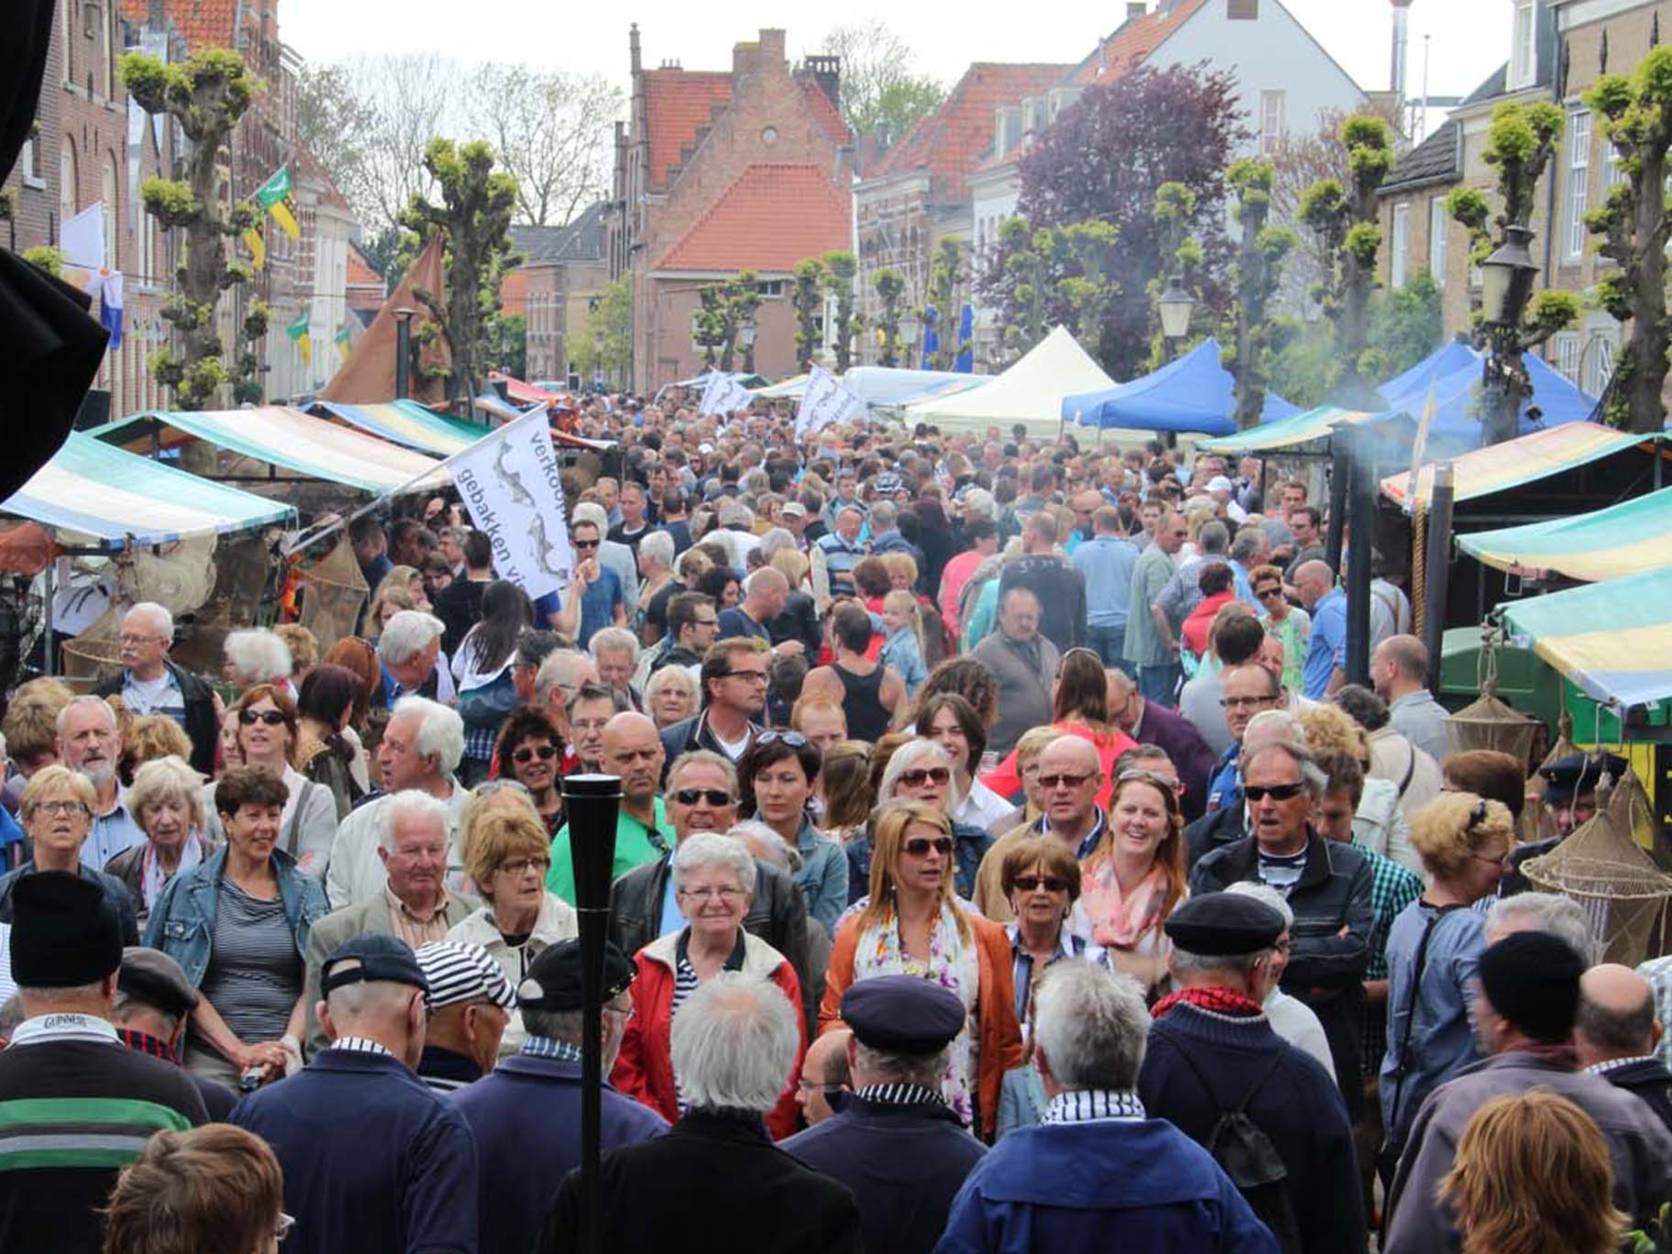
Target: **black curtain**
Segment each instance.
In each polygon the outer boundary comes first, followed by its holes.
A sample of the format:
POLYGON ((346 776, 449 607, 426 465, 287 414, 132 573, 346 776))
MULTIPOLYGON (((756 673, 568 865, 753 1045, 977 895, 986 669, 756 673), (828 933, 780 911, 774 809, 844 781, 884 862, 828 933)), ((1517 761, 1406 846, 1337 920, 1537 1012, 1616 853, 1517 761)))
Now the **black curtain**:
MULTIPOLYGON (((0 457, 0 501, 9 497, 57 451, 67 436, 79 406, 102 360, 108 333, 90 313, 90 298, 0 248, 0 440, 4 441, 5 455, 0 457)), ((6 0, 7 19, 0 23, 0 181, 9 174, 30 134, 41 88, 55 13, 55 0, 6 0)), ((48 146, 55 145, 56 136, 41 137, 48 146)))

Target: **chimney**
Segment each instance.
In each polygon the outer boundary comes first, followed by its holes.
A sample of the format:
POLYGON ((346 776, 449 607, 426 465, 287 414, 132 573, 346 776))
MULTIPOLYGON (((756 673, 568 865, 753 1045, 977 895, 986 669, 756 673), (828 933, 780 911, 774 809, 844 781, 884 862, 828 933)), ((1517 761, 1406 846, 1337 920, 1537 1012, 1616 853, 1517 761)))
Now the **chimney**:
POLYGON ((807 55, 803 66, 833 106, 839 107, 840 60, 838 56, 825 54, 807 55))
POLYGON ((1405 91, 1408 39, 1408 10, 1412 0, 1391 0, 1393 11, 1392 46, 1391 55, 1391 88, 1396 100, 1401 101, 1405 98, 1405 91))
POLYGON ((147 25, 154 31, 159 32, 166 31, 168 25, 167 0, 149 0, 148 7, 147 25))
POLYGON ((636 78, 642 70, 641 51, 639 31, 636 23, 631 23, 630 28, 629 40, 630 56, 630 72, 636 78))
POLYGON ((1146 0, 1127 0, 1125 21, 1128 22, 1146 15, 1146 0))

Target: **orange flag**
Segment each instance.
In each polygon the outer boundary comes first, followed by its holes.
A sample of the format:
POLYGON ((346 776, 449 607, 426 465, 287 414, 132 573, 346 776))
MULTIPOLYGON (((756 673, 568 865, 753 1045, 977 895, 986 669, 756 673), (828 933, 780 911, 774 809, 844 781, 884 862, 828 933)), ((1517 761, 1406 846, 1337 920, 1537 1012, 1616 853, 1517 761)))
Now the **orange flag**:
MULTIPOLYGON (((438 305, 445 302, 442 244, 438 235, 425 246, 334 375, 318 399, 353 404, 385 403, 395 398, 397 323, 394 311, 405 306, 419 311, 411 320, 414 334, 427 317, 427 310, 414 295, 414 289, 424 289, 438 305)), ((411 398, 428 403, 445 400, 445 380, 417 378, 415 373, 410 388, 411 398)), ((451 364, 445 342, 439 337, 422 352, 422 365, 433 367, 451 364)))

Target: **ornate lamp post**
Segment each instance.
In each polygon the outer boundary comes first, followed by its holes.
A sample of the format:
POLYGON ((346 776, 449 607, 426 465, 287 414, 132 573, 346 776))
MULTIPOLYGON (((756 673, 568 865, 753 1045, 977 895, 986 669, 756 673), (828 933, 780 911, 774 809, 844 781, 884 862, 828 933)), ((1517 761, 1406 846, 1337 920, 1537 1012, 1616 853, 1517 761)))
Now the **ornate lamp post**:
POLYGON ((1187 337, 1194 304, 1193 299, 1184 287, 1180 276, 1176 274, 1168 276, 1165 288, 1157 302, 1164 338, 1169 344, 1168 354, 1170 359, 1176 352, 1178 342, 1187 337))
POLYGON ((1534 233, 1526 227, 1511 224, 1504 227, 1504 243, 1482 263, 1482 314, 1488 330, 1489 351, 1483 366, 1483 387, 1485 394, 1483 444, 1492 445, 1516 437, 1517 417, 1521 401, 1529 392, 1523 361, 1519 328, 1529 300, 1538 268, 1528 246, 1534 233))

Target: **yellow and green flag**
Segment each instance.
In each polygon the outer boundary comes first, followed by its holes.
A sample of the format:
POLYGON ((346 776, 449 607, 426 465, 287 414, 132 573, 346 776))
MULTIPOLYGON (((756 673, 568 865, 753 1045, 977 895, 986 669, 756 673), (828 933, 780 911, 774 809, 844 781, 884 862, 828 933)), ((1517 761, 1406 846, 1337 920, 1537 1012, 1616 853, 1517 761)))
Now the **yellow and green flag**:
POLYGON ((266 251, 264 239, 259 223, 245 231, 242 237, 245 244, 251 254, 253 267, 259 271, 265 267, 266 251))
POLYGON ((352 329, 349 321, 345 320, 334 335, 334 343, 341 361, 346 361, 350 353, 352 345, 352 329))
POLYGON ((294 204, 291 198, 291 179, 288 167, 282 167, 255 192, 255 200, 265 212, 270 214, 292 240, 299 239, 300 231, 294 212, 294 204))
POLYGON ((311 364, 311 336, 310 329, 311 311, 305 308, 295 321, 287 326, 286 331, 288 338, 297 344, 304 366, 311 364))

